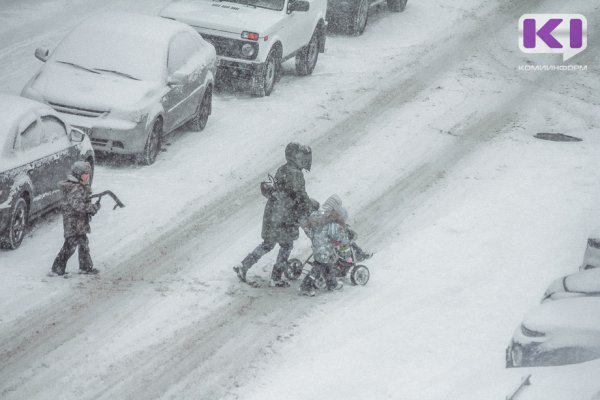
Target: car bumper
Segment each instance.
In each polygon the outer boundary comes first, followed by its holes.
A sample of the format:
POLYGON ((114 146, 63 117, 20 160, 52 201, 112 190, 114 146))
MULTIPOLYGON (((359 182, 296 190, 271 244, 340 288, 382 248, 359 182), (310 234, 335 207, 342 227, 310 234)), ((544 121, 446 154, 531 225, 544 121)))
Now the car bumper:
POLYGON ((218 57, 217 68, 217 78, 230 77, 245 79, 250 79, 262 73, 264 69, 264 62, 256 62, 244 61, 223 57, 218 57))
POLYGON ((135 122, 106 118, 91 118, 75 115, 60 113, 72 126, 81 129, 89 136, 92 146, 95 151, 107 152, 119 154, 134 154, 141 153, 144 149, 148 135, 145 119, 140 122, 135 122))

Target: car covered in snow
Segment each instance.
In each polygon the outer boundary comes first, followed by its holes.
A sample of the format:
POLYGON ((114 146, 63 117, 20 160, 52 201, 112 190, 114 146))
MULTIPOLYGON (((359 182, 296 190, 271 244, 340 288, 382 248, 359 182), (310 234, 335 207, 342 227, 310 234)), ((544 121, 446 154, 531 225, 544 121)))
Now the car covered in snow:
POLYGON ((594 296, 600 296, 600 268, 591 269, 585 270, 556 279, 545 292, 542 302, 556 300, 571 297, 594 296))
POLYGON ((600 268, 600 232, 594 232, 588 239, 583 261, 580 267, 580 270, 586 270, 596 268, 600 268))
POLYGON ((160 12, 161 16, 190 24, 206 40, 214 45, 218 56, 218 71, 219 79, 241 79, 249 82, 253 94, 257 96, 269 96, 281 74, 281 63, 294 57, 297 75, 308 75, 312 73, 318 60, 318 54, 324 52, 326 36, 326 0, 185 0, 172 2, 160 12))
POLYGON ((513 367, 562 365, 588 361, 593 359, 600 358, 600 296, 583 296, 544 302, 526 314, 520 326, 515 332, 506 352, 506 367, 513 367))
POLYGON ((162 138, 189 121, 191 129, 199 131, 204 128, 211 112, 212 91, 216 69, 216 54, 213 46, 206 42, 188 25, 158 17, 123 13, 105 13, 85 20, 63 39, 52 53, 46 49, 36 48, 35 56, 46 63, 25 86, 21 95, 50 105, 74 126, 81 128, 89 135, 96 151, 135 155, 145 164, 152 164, 160 150, 162 138))
POLYGON ((4 247, 15 249, 21 245, 27 227, 32 218, 57 207, 62 199, 58 183, 67 177, 73 163, 80 160, 88 161, 94 167, 94 153, 89 138, 81 131, 73 128, 59 116, 57 112, 47 105, 17 96, 0 95, 0 241, 4 247))
POLYGON ((343 31, 355 35, 359 35, 363 33, 366 27, 368 19, 368 13, 370 8, 378 6, 386 2, 389 10, 396 12, 401 12, 405 10, 407 4, 407 0, 328 0, 327 15, 327 20, 330 27, 336 30, 343 31))

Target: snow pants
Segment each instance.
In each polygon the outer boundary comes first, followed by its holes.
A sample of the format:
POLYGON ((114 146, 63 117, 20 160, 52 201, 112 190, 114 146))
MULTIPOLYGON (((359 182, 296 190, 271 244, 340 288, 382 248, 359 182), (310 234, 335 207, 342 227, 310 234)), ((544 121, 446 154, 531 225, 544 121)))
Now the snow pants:
MULTIPOLYGON (((272 280, 281 280, 283 272, 286 266, 293 247, 293 242, 278 242, 280 247, 276 262, 273 268, 271 276, 272 280)), ((250 269, 261 257, 273 250, 276 244, 275 242, 264 241, 264 242, 257 246, 251 253, 246 256, 242 262, 242 267, 246 270, 250 269)))
POLYGON ((93 266, 92 259, 91 259, 87 235, 77 235, 66 238, 64 243, 60 251, 56 257, 52 266, 52 272, 62 275, 65 271, 67 262, 74 253, 76 249, 78 249, 79 263, 79 270, 90 270, 93 266))

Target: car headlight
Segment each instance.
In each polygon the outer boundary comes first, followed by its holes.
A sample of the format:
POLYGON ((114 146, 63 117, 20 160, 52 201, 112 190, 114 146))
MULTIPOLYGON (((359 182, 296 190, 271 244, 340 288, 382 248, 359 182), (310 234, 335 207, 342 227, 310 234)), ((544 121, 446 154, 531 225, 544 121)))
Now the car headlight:
POLYGON ((115 118, 133 122, 138 123, 142 122, 146 114, 140 110, 126 110, 114 109, 110 111, 109 116, 115 118))
POLYGON ((247 43, 243 45, 241 49, 243 56, 248 57, 252 57, 254 54, 255 50, 253 46, 251 44, 247 43))
POLYGON ((531 337, 543 337, 546 335, 545 334, 528 328, 523 324, 521 324, 521 331, 524 336, 531 337))

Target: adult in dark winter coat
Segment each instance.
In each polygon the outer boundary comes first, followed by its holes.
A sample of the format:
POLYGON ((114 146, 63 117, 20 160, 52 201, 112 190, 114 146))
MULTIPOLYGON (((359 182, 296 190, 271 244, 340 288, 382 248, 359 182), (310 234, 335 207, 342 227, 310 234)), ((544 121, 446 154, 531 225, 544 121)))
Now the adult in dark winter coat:
POLYGON ((249 268, 253 265, 264 255, 272 250, 279 243, 280 249, 271 276, 271 285, 283 287, 290 285, 282 279, 282 274, 286 265, 293 246, 293 242, 299 238, 300 219, 307 217, 310 211, 311 201, 305 190, 305 182, 302 169, 310 170, 312 162, 312 153, 310 147, 291 142, 285 148, 286 163, 277 170, 274 179, 273 190, 269 192, 268 199, 263 216, 262 234, 263 242, 244 258, 241 264, 234 267, 234 270, 242 281, 246 281, 246 274, 249 268))
POLYGON ((93 266, 90 254, 87 235, 90 231, 90 219, 100 208, 100 203, 92 204, 90 197, 92 193, 89 181, 91 177, 91 166, 88 162, 79 161, 73 164, 71 172, 66 181, 60 183, 62 198, 61 210, 63 215, 64 235, 65 241, 52 266, 52 273, 64 276, 67 262, 77 248, 79 255, 79 268, 81 272, 94 274, 99 272, 93 266))

